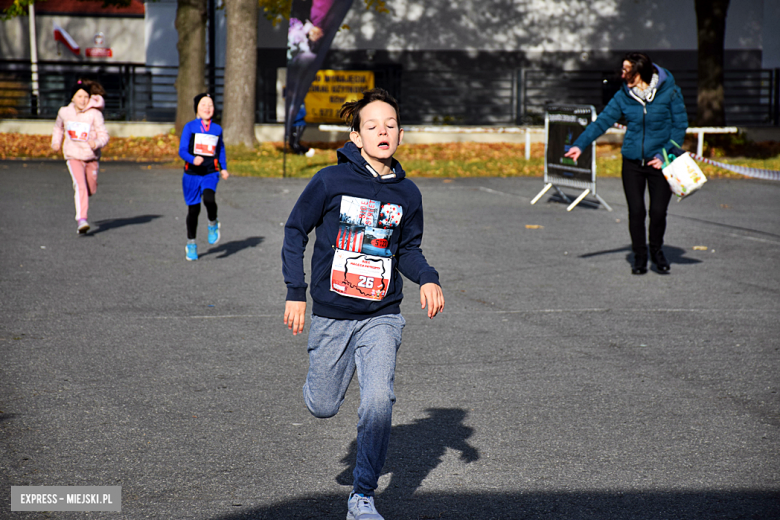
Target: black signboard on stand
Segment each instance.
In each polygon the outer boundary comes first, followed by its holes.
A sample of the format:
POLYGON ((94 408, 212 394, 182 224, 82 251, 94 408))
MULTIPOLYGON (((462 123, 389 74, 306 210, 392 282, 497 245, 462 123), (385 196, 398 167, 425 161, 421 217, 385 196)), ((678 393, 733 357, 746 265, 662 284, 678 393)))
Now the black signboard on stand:
POLYGON ((554 188, 565 201, 570 202, 569 198, 561 191, 560 187, 580 188, 584 190, 566 209, 570 211, 590 193, 608 210, 613 210, 596 192, 596 153, 595 142, 583 151, 576 162, 564 156, 589 124, 596 119, 595 107, 588 105, 549 105, 545 115, 545 166, 544 177, 545 187, 530 203, 535 204, 550 188, 554 188))

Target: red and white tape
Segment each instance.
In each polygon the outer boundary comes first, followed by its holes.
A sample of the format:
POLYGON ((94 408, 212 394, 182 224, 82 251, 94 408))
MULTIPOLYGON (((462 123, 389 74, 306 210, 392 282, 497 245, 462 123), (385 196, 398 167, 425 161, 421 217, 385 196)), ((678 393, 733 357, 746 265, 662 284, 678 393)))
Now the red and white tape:
MULTIPOLYGON (((780 171, 747 167, 746 166, 732 165, 708 159, 696 154, 689 152, 690 155, 696 160, 708 164, 736 173, 750 177, 759 179, 780 181, 780 171)), ((626 129, 626 126, 615 123, 614 126, 620 129, 626 129)))
POLYGON ((719 167, 720 168, 749 177, 762 179, 780 181, 780 171, 754 168, 743 166, 726 164, 708 159, 689 152, 689 153, 695 160, 719 167))

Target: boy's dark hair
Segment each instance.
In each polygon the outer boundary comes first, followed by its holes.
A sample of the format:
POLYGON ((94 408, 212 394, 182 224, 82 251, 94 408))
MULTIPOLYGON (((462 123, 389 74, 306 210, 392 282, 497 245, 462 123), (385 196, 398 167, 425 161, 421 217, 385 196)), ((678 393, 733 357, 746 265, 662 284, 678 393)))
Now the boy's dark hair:
POLYGON ((363 97, 359 100, 344 103, 338 114, 340 118, 344 119, 351 131, 359 131, 361 122, 360 115, 361 110, 370 103, 377 101, 382 101, 392 106, 396 113, 396 119, 400 128, 400 113, 397 101, 385 90, 381 88, 374 88, 363 92, 363 97))
POLYGON ((650 84, 655 69, 652 61, 648 55, 638 52, 631 52, 626 54, 624 60, 630 62, 632 67, 632 75, 639 74, 640 78, 646 83, 650 84))

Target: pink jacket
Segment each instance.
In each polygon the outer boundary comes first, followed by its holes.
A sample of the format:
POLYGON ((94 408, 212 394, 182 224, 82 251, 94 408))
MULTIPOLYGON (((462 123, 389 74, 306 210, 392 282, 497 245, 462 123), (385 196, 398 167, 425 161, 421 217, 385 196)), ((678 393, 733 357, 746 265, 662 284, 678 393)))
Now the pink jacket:
POLYGON ((73 159, 85 161, 100 159, 101 149, 109 142, 109 136, 105 126, 102 111, 105 105, 103 97, 99 95, 90 96, 88 104, 83 111, 78 111, 72 102, 68 105, 60 108, 53 131, 51 146, 57 152, 62 144, 63 154, 66 160, 73 159), (92 150, 87 141, 94 140, 97 145, 97 150, 92 150))

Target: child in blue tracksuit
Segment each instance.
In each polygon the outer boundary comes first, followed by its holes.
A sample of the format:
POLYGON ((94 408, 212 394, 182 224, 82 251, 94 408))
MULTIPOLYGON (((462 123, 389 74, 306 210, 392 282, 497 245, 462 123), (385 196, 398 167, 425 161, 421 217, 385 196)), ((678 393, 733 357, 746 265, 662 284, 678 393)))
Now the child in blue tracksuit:
POLYGON ((186 260, 193 261, 198 259, 196 239, 197 225, 202 203, 206 207, 208 219, 208 244, 216 244, 220 238, 220 223, 217 217, 217 205, 215 201, 215 193, 220 177, 227 179, 229 175, 227 170, 225 149, 222 137, 222 128, 211 120, 216 109, 210 94, 204 93, 194 97, 194 108, 198 118, 187 123, 183 129, 180 141, 179 155, 185 162, 182 183, 184 198, 188 208, 186 220, 187 231, 186 260))
POLYGON ((402 294, 402 274, 420 286, 420 300, 430 319, 443 310, 444 300, 437 272, 427 262, 420 248, 423 231, 423 211, 421 194, 393 156, 402 139, 397 102, 382 88, 364 92, 362 99, 344 104, 340 112, 351 127, 350 141, 338 151, 338 164, 319 171, 303 191, 286 224, 282 256, 284 277, 287 289, 284 323, 296 334, 303 332, 306 309, 306 288, 303 257, 309 234, 316 226, 316 239, 312 256, 310 293, 313 301, 312 318, 308 341, 309 369, 303 389, 305 403, 312 414, 323 419, 337 414, 353 375, 357 371, 361 394, 358 413, 357 450, 353 489, 348 501, 348 520, 382 520, 374 505, 374 493, 385 461, 391 428, 396 356, 405 322, 400 313, 402 294))

